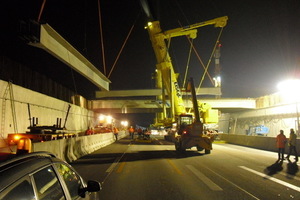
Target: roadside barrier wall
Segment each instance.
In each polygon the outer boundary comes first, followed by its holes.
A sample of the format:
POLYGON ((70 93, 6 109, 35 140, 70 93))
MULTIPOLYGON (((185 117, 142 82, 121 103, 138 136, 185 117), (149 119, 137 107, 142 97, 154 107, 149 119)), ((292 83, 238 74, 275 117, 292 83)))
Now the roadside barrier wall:
MULTIPOLYGON (((245 146, 254 148, 259 149, 277 152, 278 150, 276 146, 276 138, 274 137, 254 136, 241 135, 227 134, 220 134, 219 137, 220 139, 225 141, 228 143, 245 146)), ((296 148, 299 156, 300 144, 300 139, 297 139, 296 146, 296 148)), ((288 152, 289 149, 288 144, 286 144, 285 153, 289 153, 288 152)))
MULTIPOLYGON (((64 160, 68 162, 71 162, 76 160, 83 156, 91 153, 106 146, 115 142, 115 138, 113 133, 104 133, 100 134, 90 135, 71 138, 56 140, 39 143, 33 143, 32 152, 41 151, 46 151, 50 152, 54 154, 59 158, 64 160)), ((126 137, 126 131, 120 131, 118 137, 120 139, 126 137)))

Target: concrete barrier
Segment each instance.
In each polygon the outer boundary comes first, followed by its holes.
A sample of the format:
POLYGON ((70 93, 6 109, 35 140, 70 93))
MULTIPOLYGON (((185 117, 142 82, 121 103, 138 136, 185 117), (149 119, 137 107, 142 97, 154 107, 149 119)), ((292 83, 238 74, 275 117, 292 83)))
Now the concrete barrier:
MULTIPOLYGON (((59 158, 70 162, 74 161, 83 156, 91 153, 97 150, 115 142, 115 138, 113 133, 105 133, 101 134, 98 134, 78 137, 49 141, 44 142, 40 143, 33 143, 32 152, 41 151, 46 151, 50 152, 54 154, 59 158)), ((126 136, 126 131, 120 131, 118 137, 120 139, 126 136)))
MULTIPOLYGON (((274 137, 254 136, 241 135, 227 134, 219 134, 219 138, 222 140, 226 141, 228 143, 240 145, 254 148, 259 149, 266 150, 270 151, 277 152, 278 150, 276 146, 276 138, 274 137)), ((296 146, 296 148, 299 156, 300 144, 300 139, 297 139, 296 146)), ((286 145, 285 153, 288 153, 289 147, 288 149, 288 145, 286 145)))

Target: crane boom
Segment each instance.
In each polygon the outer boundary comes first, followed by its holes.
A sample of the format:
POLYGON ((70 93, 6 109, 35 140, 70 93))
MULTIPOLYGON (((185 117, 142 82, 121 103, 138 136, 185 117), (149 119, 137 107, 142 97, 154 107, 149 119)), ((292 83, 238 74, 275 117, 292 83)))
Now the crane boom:
MULTIPOLYGON (((209 25, 213 25, 216 27, 225 27, 229 17, 225 16, 202 22, 179 28, 173 29, 163 32, 162 32, 159 21, 148 22, 147 26, 145 27, 148 31, 152 44, 155 54, 157 62, 156 67, 157 71, 156 82, 156 88, 165 88, 169 97, 171 100, 171 106, 175 110, 170 114, 170 118, 167 118, 164 113, 157 115, 158 121, 165 122, 167 121, 170 122, 174 121, 175 117, 176 116, 187 112, 184 106, 180 89, 178 83, 177 79, 178 75, 174 71, 171 59, 169 55, 167 45, 165 41, 166 39, 170 39, 172 37, 182 36, 186 35, 192 38, 196 38, 197 34, 197 28, 209 25)), ((158 100, 163 100, 163 96, 158 96, 158 100)))
POLYGON ((217 28, 218 27, 222 28, 226 26, 228 18, 227 16, 222 16, 224 17, 221 17, 206 21, 182 27, 169 30, 164 32, 164 36, 165 34, 166 38, 175 37, 179 36, 188 35, 192 38, 196 38, 197 31, 197 27, 198 28, 209 25, 213 25, 217 28))

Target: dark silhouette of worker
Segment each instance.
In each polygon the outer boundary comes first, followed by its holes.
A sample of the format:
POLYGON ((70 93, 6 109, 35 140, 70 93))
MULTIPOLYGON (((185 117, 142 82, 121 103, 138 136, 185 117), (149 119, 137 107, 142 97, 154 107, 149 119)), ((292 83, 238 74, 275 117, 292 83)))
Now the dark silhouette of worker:
POLYGON ((137 131, 139 137, 142 137, 143 133, 143 130, 139 127, 137 131))
POLYGON ((298 161, 298 157, 296 147, 296 141, 297 135, 295 133, 294 129, 290 129, 290 133, 288 143, 289 148, 289 152, 286 158, 289 159, 289 158, 292 153, 293 151, 294 153, 296 162, 298 161))
POLYGON ((276 142, 278 150, 278 160, 284 160, 285 146, 285 145, 287 141, 285 134, 284 136, 284 131, 282 130, 280 130, 280 132, 277 136, 276 138, 276 142))

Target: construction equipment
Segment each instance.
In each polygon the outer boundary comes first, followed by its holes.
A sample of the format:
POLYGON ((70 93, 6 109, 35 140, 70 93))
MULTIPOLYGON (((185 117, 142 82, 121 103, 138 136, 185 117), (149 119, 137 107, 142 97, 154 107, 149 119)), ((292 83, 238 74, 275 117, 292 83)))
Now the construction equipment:
MULTIPOLYGON (((225 27, 229 17, 225 16, 203 22, 162 32, 159 21, 149 21, 146 27, 145 27, 148 31, 154 52, 157 60, 156 69, 156 87, 162 89, 163 93, 156 98, 163 102, 163 113, 157 113, 155 124, 157 126, 172 127, 172 131, 174 135, 172 139, 175 143, 176 150, 181 151, 196 146, 199 151, 205 149, 205 153, 209 153, 212 148, 210 137, 204 137, 203 132, 203 123, 205 123, 205 119, 201 122, 199 116, 195 116, 191 114, 186 114, 187 112, 183 102, 181 91, 177 80, 178 74, 175 73, 172 64, 168 51, 169 45, 166 44, 166 39, 170 43, 172 37, 183 36, 187 36, 193 39, 197 36, 197 28, 209 25, 213 25, 216 27, 225 27), (163 91, 166 91, 170 101, 170 111, 167 116, 166 107, 166 96, 163 91), (193 117, 197 120, 194 122, 193 117), (185 134, 186 130, 189 134, 185 134)), ((141 0, 141 4, 150 20, 152 18, 147 1, 141 0)), ((198 106, 194 104, 197 102, 196 95, 192 95, 193 97, 194 114, 199 115, 198 106)), ((217 112, 211 112, 207 108, 207 115, 217 112)), ((203 112, 202 116, 206 115, 203 112)))
MULTIPOLYGON (((202 151, 204 149, 206 154, 209 154, 212 149, 212 143, 214 139, 214 135, 212 135, 208 132, 204 131, 204 126, 202 121, 205 121, 205 113, 210 111, 204 112, 200 112, 199 109, 194 83, 192 77, 189 82, 190 84, 190 88, 192 96, 193 108, 193 114, 182 114, 177 117, 177 121, 176 125, 179 126, 174 135, 175 139, 174 141, 176 150, 180 152, 184 151, 193 147, 196 147, 198 151, 202 151)), ((217 121, 217 117, 216 119, 211 121, 217 121)))
POLYGON ((8 134, 7 139, 9 145, 17 145, 21 138, 22 139, 27 138, 31 140, 33 142, 41 142, 60 139, 65 138, 75 137, 77 135, 73 133, 68 133, 64 130, 66 130, 66 124, 70 110, 71 106, 69 104, 65 119, 63 127, 61 125, 62 120, 61 118, 57 118, 56 120, 56 124, 52 125, 53 126, 43 125, 38 125, 38 118, 36 117, 31 117, 30 106, 30 104, 28 104, 28 110, 30 126, 27 128, 31 131, 29 131, 25 133, 18 133, 8 134))

